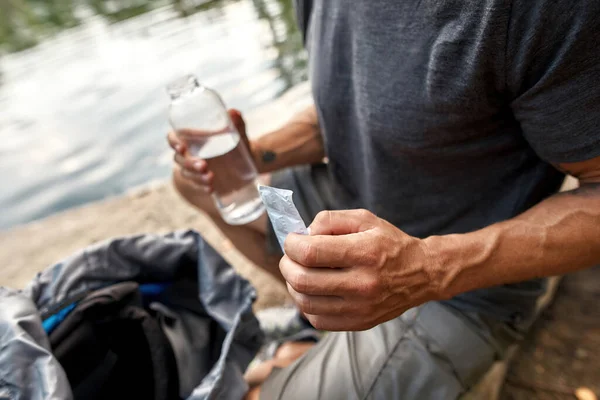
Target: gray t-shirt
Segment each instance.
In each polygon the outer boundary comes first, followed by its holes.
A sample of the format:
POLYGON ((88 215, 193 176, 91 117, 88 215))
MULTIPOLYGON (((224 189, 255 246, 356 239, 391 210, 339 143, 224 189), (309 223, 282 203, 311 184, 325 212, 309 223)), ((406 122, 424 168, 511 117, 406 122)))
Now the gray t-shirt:
MULTIPOLYGON (((422 0, 416 1, 376 0, 297 0, 301 26, 308 26, 306 37, 310 58, 310 78, 324 136, 332 178, 339 186, 339 208, 365 207, 413 236, 424 237, 428 235, 469 232, 515 216, 557 191, 564 176, 549 163, 574 162, 600 156, 600 2, 585 0, 422 0)), ((507 320, 527 316, 544 284, 541 280, 477 291, 459 296, 450 302, 458 307, 480 310, 507 320)))

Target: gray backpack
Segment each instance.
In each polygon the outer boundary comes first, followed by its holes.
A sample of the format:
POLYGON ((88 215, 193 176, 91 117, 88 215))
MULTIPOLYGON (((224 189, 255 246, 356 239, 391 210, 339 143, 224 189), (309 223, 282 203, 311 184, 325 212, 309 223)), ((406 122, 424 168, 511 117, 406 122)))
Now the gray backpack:
POLYGON ((0 399, 69 399, 110 400, 145 399, 164 400, 241 399, 248 389, 243 377, 244 371, 263 343, 263 334, 251 308, 257 294, 251 285, 241 277, 195 232, 187 231, 164 235, 144 235, 115 239, 85 249, 42 272, 22 292, 0 287, 0 399))

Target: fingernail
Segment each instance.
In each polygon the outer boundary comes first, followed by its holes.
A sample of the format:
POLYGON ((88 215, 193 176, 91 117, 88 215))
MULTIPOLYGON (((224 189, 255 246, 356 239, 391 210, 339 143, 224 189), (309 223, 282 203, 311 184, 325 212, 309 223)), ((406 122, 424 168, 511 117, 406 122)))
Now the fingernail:
POLYGON ((179 144, 175 144, 175 146, 174 147, 176 152, 181 152, 182 148, 183 147, 179 144))
POLYGON ((193 168, 199 171, 203 170, 202 169, 203 163, 200 161, 196 161, 195 163, 194 161, 193 168))

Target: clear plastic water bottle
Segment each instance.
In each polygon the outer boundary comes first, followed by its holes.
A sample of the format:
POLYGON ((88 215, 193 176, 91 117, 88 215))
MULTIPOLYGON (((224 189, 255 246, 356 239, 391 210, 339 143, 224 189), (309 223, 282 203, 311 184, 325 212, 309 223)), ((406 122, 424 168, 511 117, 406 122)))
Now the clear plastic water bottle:
POLYGON ((203 159, 207 162, 209 168, 214 174, 213 186, 214 190, 212 195, 214 202, 224 221, 231 225, 242 225, 257 219, 265 210, 258 191, 258 174, 248 148, 230 118, 225 105, 218 93, 201 85, 193 74, 169 83, 167 90, 171 98, 169 113, 170 124, 178 136, 186 145, 190 156, 203 159))

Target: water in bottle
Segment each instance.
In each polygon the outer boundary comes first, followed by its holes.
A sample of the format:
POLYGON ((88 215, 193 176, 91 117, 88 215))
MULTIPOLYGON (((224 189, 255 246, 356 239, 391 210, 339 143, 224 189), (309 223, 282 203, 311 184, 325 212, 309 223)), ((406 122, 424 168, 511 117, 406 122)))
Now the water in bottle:
POLYGON ((246 224, 258 218, 265 210, 258 192, 258 174, 249 151, 230 118, 226 107, 218 94, 213 90, 200 85, 195 77, 188 76, 172 83, 167 87, 171 97, 170 122, 178 137, 185 142, 190 156, 203 159, 207 162, 209 170, 213 171, 214 175, 212 196, 216 206, 224 221, 232 225, 246 224))

